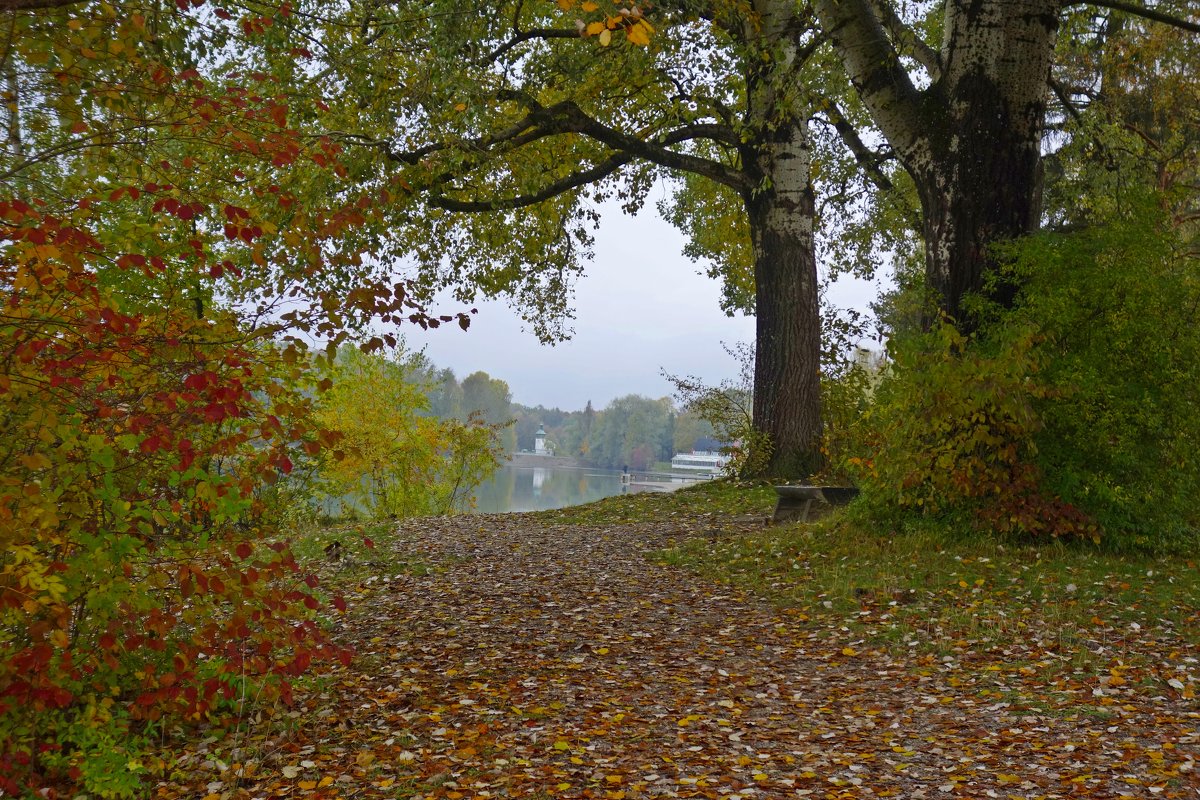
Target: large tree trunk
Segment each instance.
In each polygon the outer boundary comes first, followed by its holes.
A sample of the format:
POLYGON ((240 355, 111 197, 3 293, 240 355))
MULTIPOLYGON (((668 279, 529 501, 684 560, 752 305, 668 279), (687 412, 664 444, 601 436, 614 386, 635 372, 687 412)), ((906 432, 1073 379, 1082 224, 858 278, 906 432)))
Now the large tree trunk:
POLYGON ((821 426, 820 380, 821 328, 813 235, 814 195, 811 179, 811 155, 805 121, 792 119, 789 124, 777 126, 757 150, 757 165, 765 177, 763 188, 746 201, 755 262, 757 344, 756 349, 753 413, 755 428, 768 436, 773 450, 764 473, 769 477, 808 478, 823 466, 820 452, 821 426))
MULTIPOLYGON (((918 90, 908 75, 876 9, 876 0, 814 0, 813 4, 872 116, 917 186, 924 213, 927 283, 935 294, 938 307, 966 329, 973 325, 962 307, 965 296, 985 290, 994 264, 989 246, 1034 230, 1038 223, 1040 152, 1051 62, 1062 0, 946 0, 943 49, 924 58, 933 76, 929 87, 918 90)), ((1015 287, 1000 285, 993 290, 993 298, 1006 303, 1012 299, 1015 287)))
POLYGON ((820 446, 822 432, 820 386, 821 327, 814 242, 815 197, 812 182, 812 156, 807 117, 796 93, 801 65, 798 42, 808 23, 798 14, 795 0, 753 0, 758 23, 743 33, 761 49, 761 58, 750 59, 746 76, 748 121, 755 134, 741 149, 742 168, 754 188, 743 195, 751 234, 755 274, 756 339, 753 411, 754 429, 770 438, 771 455, 760 476, 776 478, 808 478, 823 467, 820 446))
POLYGON ((922 147, 906 165, 916 182, 924 214, 927 284, 936 295, 940 309, 966 329, 974 323, 963 307, 964 298, 973 293, 986 293, 1006 306, 1013 300, 1016 286, 992 280, 994 256, 988 249, 994 243, 1013 239, 1037 229, 1040 212, 1040 151, 1060 1, 1056 0, 992 0, 988 2, 953 0, 946 5, 947 32, 943 74, 935 89, 942 108, 930 115, 922 147))

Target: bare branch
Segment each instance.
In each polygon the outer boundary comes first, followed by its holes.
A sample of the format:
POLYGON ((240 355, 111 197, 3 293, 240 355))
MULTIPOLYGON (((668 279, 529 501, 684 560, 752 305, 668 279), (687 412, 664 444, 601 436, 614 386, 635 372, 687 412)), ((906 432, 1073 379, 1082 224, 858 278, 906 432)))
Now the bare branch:
POLYGON ((1126 2, 1119 0, 1077 0, 1067 5, 1090 5, 1107 8, 1147 19, 1185 30, 1200 33, 1200 23, 1179 17, 1134 3, 1126 2))
MULTIPOLYGON (((478 212, 516 209, 538 204, 565 192, 606 177, 637 158, 673 168, 693 172, 729 186, 742 193, 751 189, 750 181, 741 173, 714 161, 677 153, 668 149, 672 145, 698 138, 708 138, 728 144, 736 139, 731 132, 723 126, 709 125, 694 125, 676 130, 657 142, 648 142, 623 135, 609 129, 615 137, 614 141, 637 142, 639 147, 614 147, 617 152, 591 168, 573 173, 549 184, 534 193, 514 197, 485 200, 459 200, 442 195, 431 197, 430 202, 437 207, 452 211, 478 212)), ((571 122, 587 121, 582 125, 575 125, 555 131, 555 133, 581 133, 599 141, 604 141, 586 129, 590 124, 601 125, 575 109, 578 114, 571 122)), ((552 135, 551 131, 539 131, 540 136, 552 135)))
POLYGON ((590 137, 615 150, 626 152, 661 166, 704 176, 744 194, 753 190, 752 182, 744 173, 719 162, 669 149, 671 144, 694 138, 711 138, 730 145, 737 141, 736 136, 724 126, 714 125, 691 126, 672 133, 659 142, 647 141, 612 128, 587 115, 573 102, 561 104, 567 107, 568 123, 574 131, 590 137))

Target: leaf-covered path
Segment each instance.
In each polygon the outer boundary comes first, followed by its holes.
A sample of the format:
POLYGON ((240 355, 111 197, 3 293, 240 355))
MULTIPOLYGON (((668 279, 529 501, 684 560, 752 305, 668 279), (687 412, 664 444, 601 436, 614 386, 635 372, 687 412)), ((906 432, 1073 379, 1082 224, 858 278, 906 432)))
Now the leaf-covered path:
POLYGON ((672 527, 559 525, 513 514, 404 522, 396 547, 434 567, 425 574, 371 575, 352 592, 341 632, 359 651, 352 667, 332 674, 322 693, 311 695, 290 739, 267 742, 254 775, 239 782, 252 795, 416 798, 598 797, 1169 797, 1200 797, 1200 715, 1194 701, 1131 688, 1119 705, 1095 706, 1089 692, 1068 693, 1039 713, 1016 709, 986 682, 986 671, 966 657, 898 659, 853 639, 849 629, 822 629, 803 617, 647 557, 673 540, 698 534, 693 521, 672 527))

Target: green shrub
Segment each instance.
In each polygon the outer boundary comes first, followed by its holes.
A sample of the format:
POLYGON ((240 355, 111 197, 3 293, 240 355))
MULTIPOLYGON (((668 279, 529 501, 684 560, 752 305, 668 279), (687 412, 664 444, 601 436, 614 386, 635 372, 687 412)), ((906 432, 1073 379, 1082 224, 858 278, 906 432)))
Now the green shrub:
POLYGON ((890 344, 894 370, 880 385, 874 404, 864 417, 870 454, 847 460, 871 506, 913 514, 974 520, 998 532, 1040 536, 1096 535, 1096 529, 1078 509, 1041 489, 1041 472, 1036 459, 1038 435, 1043 431, 1036 402, 1047 396, 1047 389, 1034 379, 1038 372, 1036 337, 1029 329, 998 342, 968 339, 945 322, 926 334, 903 337, 890 344))
POLYGON ((969 338, 944 323, 925 333, 894 336, 888 348, 893 363, 859 432, 860 454, 847 459, 874 512, 968 520, 997 532, 1037 536, 1108 537, 1112 546, 1171 547, 1190 540, 1200 522, 1192 500, 1200 488, 1200 460, 1195 459, 1200 434, 1200 328, 1196 319, 1200 296, 1194 261, 1152 204, 1082 232, 1038 235, 1011 247, 1003 277, 1024 287, 1014 309, 980 308, 983 325, 969 338))
POLYGON ((1039 330, 1044 397, 1036 405, 1043 427, 1035 442, 1044 489, 1087 511, 1107 533, 1130 545, 1161 545, 1194 532, 1200 523, 1194 500, 1200 488, 1200 413, 1200 277, 1197 262, 1155 203, 1146 203, 1103 225, 1065 236, 1035 236, 1013 251, 1012 274, 1025 288, 1017 310, 996 320, 997 335, 1011 337, 1013 329, 1029 325, 1039 330))

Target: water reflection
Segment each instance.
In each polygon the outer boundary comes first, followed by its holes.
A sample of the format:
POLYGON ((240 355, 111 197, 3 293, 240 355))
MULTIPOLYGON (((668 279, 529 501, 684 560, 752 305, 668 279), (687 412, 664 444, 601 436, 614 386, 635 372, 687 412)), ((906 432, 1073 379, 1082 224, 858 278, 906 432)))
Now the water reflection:
POLYGON ((613 495, 621 494, 623 489, 620 471, 585 468, 551 467, 520 467, 506 466, 499 469, 490 481, 476 489, 476 511, 483 513, 536 511, 553 509, 592 502, 613 495))

